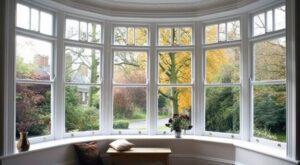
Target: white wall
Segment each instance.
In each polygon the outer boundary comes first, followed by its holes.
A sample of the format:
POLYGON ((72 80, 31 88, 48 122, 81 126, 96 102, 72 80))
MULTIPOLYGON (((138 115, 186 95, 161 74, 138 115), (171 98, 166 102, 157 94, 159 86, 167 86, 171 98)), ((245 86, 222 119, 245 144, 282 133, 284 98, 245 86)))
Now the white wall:
MULTIPOLYGON (((248 165, 294 165, 297 163, 292 163, 288 161, 281 160, 281 159, 266 155, 253 151, 241 148, 229 143, 223 143, 204 141, 192 139, 130 139, 129 141, 133 143, 138 147, 170 147, 172 151, 170 158, 171 165, 229 165, 233 164, 248 165)), ((24 165, 24 162, 29 165, 70 165, 77 164, 77 160, 75 152, 71 144, 64 145, 38 150, 28 152, 2 158, 2 165, 24 165)), ((97 142, 104 162, 108 163, 109 156, 105 153, 108 147, 108 145, 113 139, 108 140, 101 140, 97 142)))

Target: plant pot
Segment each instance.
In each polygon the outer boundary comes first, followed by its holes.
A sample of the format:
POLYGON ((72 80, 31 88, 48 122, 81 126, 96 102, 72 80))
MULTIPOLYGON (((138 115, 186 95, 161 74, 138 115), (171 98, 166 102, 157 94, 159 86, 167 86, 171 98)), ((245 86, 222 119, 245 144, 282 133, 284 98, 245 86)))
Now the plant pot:
POLYGON ((17 143, 17 150, 20 152, 28 151, 30 147, 30 143, 28 139, 28 132, 20 132, 19 135, 20 133, 20 137, 17 143))
POLYGON ((175 138, 181 138, 181 130, 179 131, 175 131, 175 138))

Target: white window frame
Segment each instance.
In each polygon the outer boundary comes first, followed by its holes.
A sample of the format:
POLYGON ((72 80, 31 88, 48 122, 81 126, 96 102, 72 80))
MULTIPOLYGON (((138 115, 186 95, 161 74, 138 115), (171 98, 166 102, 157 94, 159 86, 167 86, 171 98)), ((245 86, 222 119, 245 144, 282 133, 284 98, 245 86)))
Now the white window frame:
POLYGON ((125 48, 123 49, 130 48, 149 48, 151 44, 150 39, 151 32, 150 31, 150 25, 145 23, 134 23, 130 24, 126 23, 113 23, 111 31, 111 46, 117 48, 125 48), (115 45, 114 42, 114 31, 116 27, 123 27, 127 29, 126 41, 126 45, 115 45), (147 41, 148 41, 147 45, 140 46, 136 45, 136 39, 135 32, 136 28, 147 28, 148 30, 148 36, 147 41), (134 28, 134 44, 128 44, 128 28, 134 28))
MULTIPOLYGON (((156 37, 155 44, 157 48, 189 48, 195 47, 195 23, 170 23, 168 24, 158 24, 156 27, 156 37), (172 40, 172 42, 171 45, 167 46, 163 46, 159 45, 159 34, 160 36, 159 29, 162 28, 172 28, 170 29, 177 28, 184 28, 187 27, 191 27, 192 29, 192 36, 191 45, 186 45, 174 44, 172 40)), ((171 36, 172 38, 170 39, 171 41, 174 36, 174 35, 172 32, 171 36)))
MULTIPOLYGON (((39 10, 39 15, 40 17, 40 12, 44 12, 52 15, 53 16, 52 29, 52 35, 48 35, 46 34, 40 33, 40 23, 39 26, 38 31, 30 30, 31 28, 30 22, 29 23, 29 29, 26 29, 15 26, 15 40, 16 42, 16 37, 19 36, 27 37, 31 39, 35 39, 51 43, 52 47, 51 58, 50 79, 48 80, 37 80, 19 79, 15 76, 14 86, 16 87, 17 84, 23 84, 46 85, 50 85, 51 87, 51 113, 50 117, 51 123, 50 134, 41 136, 33 137, 29 138, 30 142, 33 143, 46 142, 44 141, 54 140, 54 136, 55 132, 54 131, 55 119, 54 115, 55 111, 55 105, 54 103, 56 99, 55 98, 56 92, 55 94, 56 72, 56 55, 57 39, 54 30, 56 26, 56 16, 55 12, 50 9, 46 8, 39 7, 32 4, 21 1, 17 1, 14 5, 20 4, 28 7, 30 12, 32 7, 33 8, 39 10)), ((29 15, 29 21, 30 21, 32 15, 29 15)), ((16 90, 14 94, 14 98, 16 98, 16 90)), ((16 107, 14 106, 14 110, 16 113, 16 107)), ((16 127, 16 122, 14 122, 14 127, 16 127)), ((15 105, 16 104, 16 100, 14 100, 14 105, 15 105)), ((15 53, 15 58, 16 56, 16 51, 15 53)), ((15 138, 15 133, 14 135, 14 140, 15 138)), ((15 47, 16 49, 16 44, 15 47)))
POLYGON ((155 134, 162 135, 169 135, 174 134, 174 132, 168 131, 160 131, 157 124, 158 120, 158 95, 159 97, 158 91, 159 87, 186 87, 191 88, 191 121, 191 125, 193 125, 193 128, 184 132, 186 134, 191 135, 195 134, 195 124, 196 124, 195 120, 196 116, 195 109, 197 109, 195 106, 195 89, 196 91, 195 84, 195 33, 196 27, 195 29, 196 24, 186 23, 170 23, 168 24, 160 24, 156 25, 155 56, 155 68, 152 70, 155 70, 155 75, 154 73, 155 79, 155 87, 154 89, 156 93, 155 96, 155 115, 156 115, 154 119, 153 119, 155 123, 155 134), (162 52, 191 52, 191 83, 175 84, 160 84, 159 81, 159 53, 162 52), (159 43, 159 28, 182 28, 184 27, 191 27, 192 29, 192 41, 191 45, 178 45, 173 43, 169 46, 160 46, 159 43))
POLYGON ((242 21, 241 16, 236 16, 227 18, 229 17, 222 19, 214 20, 206 22, 204 20, 204 25, 202 30, 202 34, 204 35, 201 36, 202 40, 202 45, 205 47, 212 47, 217 46, 223 44, 236 43, 240 43, 240 42, 243 38, 243 29, 241 28, 242 26, 242 21), (240 21, 240 39, 229 41, 226 40, 228 39, 227 30, 227 24, 228 22, 232 22, 234 21, 240 21), (218 27, 217 36, 218 34, 217 42, 215 43, 205 43, 206 40, 205 35, 206 26, 210 26, 212 25, 217 25, 218 27), (220 41, 219 38, 219 25, 221 24, 224 23, 225 25, 225 29, 226 35, 225 39, 226 41, 220 41))
MULTIPOLYGON (((249 81, 250 83, 250 102, 251 120, 250 124, 251 128, 249 132, 250 132, 250 142, 256 143, 268 146, 282 150, 286 150, 286 153, 291 152, 288 145, 290 139, 289 130, 288 124, 293 121, 290 121, 288 114, 290 114, 292 110, 290 109, 291 105, 289 105, 291 97, 290 96, 291 90, 289 86, 290 84, 289 79, 290 81, 289 72, 290 72, 289 68, 290 60, 288 48, 289 48, 288 42, 288 38, 286 30, 289 22, 286 22, 286 28, 279 30, 275 30, 275 16, 274 12, 276 8, 289 5, 281 2, 280 3, 250 13, 250 27, 249 41, 251 49, 250 48, 251 60, 251 73, 249 81), (276 85, 278 84, 285 84, 286 90, 286 97, 287 95, 286 104, 286 142, 280 142, 263 138, 255 137, 254 134, 254 107, 253 105, 254 101, 253 97, 254 85, 276 85), (282 38, 283 36, 286 40, 286 80, 265 80, 255 81, 255 59, 254 44, 257 43, 274 39, 282 38), (261 13, 265 13, 265 19, 267 16, 267 12, 272 10, 273 14, 273 30, 269 32, 267 30, 267 25, 266 25, 264 34, 254 36, 254 24, 253 20, 256 15, 261 13)), ((287 7, 286 8, 286 16, 287 14, 287 7)))
POLYGON ((104 32, 103 27, 104 23, 98 20, 91 17, 85 17, 67 14, 65 14, 64 17, 63 40, 63 53, 62 51, 63 56, 61 60, 62 62, 62 68, 63 72, 60 72, 60 75, 63 81, 62 82, 62 89, 64 90, 59 93, 63 96, 62 104, 63 116, 63 118, 61 118, 63 125, 57 127, 62 127, 63 134, 62 136, 66 138, 69 137, 93 136, 94 136, 102 134, 104 128, 103 127, 102 115, 103 111, 103 92, 104 70, 104 36, 103 37, 104 32), (65 118, 66 114, 65 105, 65 87, 68 86, 79 86, 77 85, 82 85, 90 87, 96 87, 100 89, 99 108, 99 128, 98 130, 94 130, 74 132, 66 132, 65 125, 65 118), (100 64, 99 62, 100 68, 100 82, 98 83, 87 83, 81 84, 83 83, 66 82, 65 79, 65 48, 67 47, 71 47, 88 49, 92 49, 100 51, 100 64), (75 20, 79 22, 79 34, 80 32, 80 22, 82 22, 100 24, 101 28, 101 34, 100 38, 101 42, 97 43, 79 40, 75 40, 67 39, 65 38, 66 26, 66 21, 67 19, 71 19, 75 20))
POLYGON ((236 139, 242 139, 243 133, 243 122, 244 124, 243 115, 243 107, 244 99, 243 95, 244 93, 243 89, 244 83, 243 85, 244 65, 243 60, 245 55, 244 54, 243 38, 245 38, 244 33, 248 30, 243 28, 243 24, 245 20, 239 14, 238 16, 209 21, 204 23, 201 30, 203 35, 201 36, 202 44, 201 56, 202 64, 203 65, 201 69, 202 74, 203 92, 202 96, 203 100, 203 105, 201 105, 201 109, 203 109, 203 114, 200 119, 204 125, 202 134, 206 136, 217 137, 236 139), (240 96, 239 103, 239 133, 230 133, 210 131, 206 131, 206 122, 205 118, 206 114, 205 112, 206 104, 206 87, 239 87, 240 90, 239 95, 240 96), (240 81, 236 83, 210 83, 210 84, 206 82, 206 51, 218 49, 225 49, 228 48, 240 48, 240 61, 239 65, 240 73, 239 75, 240 81), (227 30, 226 31, 226 41, 219 41, 219 28, 217 33, 218 37, 216 43, 205 43, 206 35, 206 31, 205 33, 206 26, 215 25, 216 23, 219 27, 219 24, 225 23, 227 29, 227 23, 233 21, 240 21, 240 40, 227 41, 227 30))
MULTIPOLYGON (((150 25, 146 23, 128 23, 124 24, 120 23, 114 23, 113 21, 112 25, 111 36, 111 70, 110 77, 111 75, 110 81, 111 79, 111 90, 110 88, 111 96, 110 108, 111 114, 110 112, 109 120, 107 120, 111 122, 110 134, 115 135, 146 135, 150 133, 151 126, 150 121, 150 87, 150 68, 151 70, 150 63, 150 47, 151 43, 150 39, 151 31, 150 25), (140 130, 120 129, 115 129, 113 128, 114 116, 114 112, 113 114, 114 108, 113 109, 114 96, 113 91, 114 87, 122 87, 126 88, 135 87, 142 87, 146 88, 146 129, 144 130, 140 130), (113 82, 114 74, 114 52, 119 52, 117 51, 140 52, 146 52, 147 54, 147 63, 146 82, 144 83, 115 83, 113 82), (114 45, 114 33, 115 27, 124 27, 128 29, 129 28, 136 28, 140 27, 149 29, 148 30, 148 45, 146 46, 139 46, 133 45, 126 43, 128 45, 114 45)), ((127 32, 127 37, 128 35, 128 30, 127 32)))
MULTIPOLYGON (((262 37, 266 35, 273 35, 279 33, 285 32, 287 27, 287 25, 284 29, 276 30, 275 29, 275 9, 286 5, 285 3, 281 3, 278 5, 273 5, 266 8, 261 9, 250 13, 250 19, 251 27, 249 32, 251 33, 249 39, 250 40, 256 38, 262 37), (254 16, 256 16, 260 14, 264 14, 265 16, 265 32, 264 34, 254 35, 254 16), (272 31, 268 31, 267 28, 268 28, 267 21, 267 13, 268 11, 272 11, 272 31)), ((287 7, 286 9, 286 16, 287 14, 287 7)))

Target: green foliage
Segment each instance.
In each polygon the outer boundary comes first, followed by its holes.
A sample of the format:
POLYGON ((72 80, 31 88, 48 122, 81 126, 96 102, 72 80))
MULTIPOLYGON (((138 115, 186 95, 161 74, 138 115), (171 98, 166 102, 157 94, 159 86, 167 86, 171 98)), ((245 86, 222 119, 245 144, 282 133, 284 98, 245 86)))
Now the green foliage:
POLYGON ((99 129, 99 111, 97 107, 92 106, 92 107, 80 104, 79 105, 80 96, 79 96, 77 87, 73 86, 70 86, 66 88, 66 98, 65 96, 66 102, 65 101, 66 109, 66 124, 65 122, 67 132, 74 131, 82 131, 95 130, 99 129))
MULTIPOLYGON (((268 132, 271 134, 281 134, 286 132, 286 102, 285 104, 286 96, 286 92, 285 85, 274 85, 270 86, 256 86, 254 89, 254 96, 255 94, 254 103, 254 119, 255 131, 257 132, 268 132)), ((267 133, 259 133, 257 137, 262 137, 270 139, 274 139, 275 138, 269 137, 267 133)))
POLYGON ((116 129, 128 129, 129 127, 129 121, 127 120, 115 120, 113 124, 113 128, 116 129))
POLYGON ((145 119, 146 117, 146 113, 140 110, 135 110, 134 112, 133 110, 132 119, 145 119))
POLYGON ((206 93, 206 130, 211 131, 221 132, 225 132, 238 133, 239 131, 239 88, 233 87, 217 87, 215 88, 207 88, 206 93))

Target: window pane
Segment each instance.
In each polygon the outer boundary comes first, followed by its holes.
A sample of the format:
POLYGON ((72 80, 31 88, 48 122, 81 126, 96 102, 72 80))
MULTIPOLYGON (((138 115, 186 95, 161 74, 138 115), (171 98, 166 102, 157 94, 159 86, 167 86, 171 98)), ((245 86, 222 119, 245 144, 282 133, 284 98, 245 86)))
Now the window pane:
POLYGON ((67 82, 82 83, 99 83, 100 81, 100 50, 84 48, 74 47, 66 47, 65 52, 65 81, 67 82))
POLYGON ((17 27, 23 28, 25 29, 29 29, 30 17, 29 12, 30 14, 29 9, 30 11, 29 7, 26 6, 21 4, 17 4, 17 27))
POLYGON ((273 10, 269 10, 268 12, 267 10, 267 32, 272 32, 273 30, 273 10))
POLYGON ((180 45, 180 41, 181 33, 180 28, 172 28, 173 33, 172 31, 173 35, 172 33, 173 37, 172 39, 173 41, 173 45, 180 45))
POLYGON ((285 37, 281 38, 266 41, 260 42, 254 44, 255 66, 255 80, 282 80, 286 79, 286 42, 285 37))
POLYGON ((180 45, 192 45, 192 28, 190 27, 182 27, 184 28, 180 28, 180 45))
POLYGON ((148 29, 146 28, 141 27, 137 27, 136 29, 135 27, 135 45, 138 46, 148 46, 148 29))
POLYGON ((240 38, 240 21, 230 21, 232 22, 228 22, 227 25, 227 41, 232 41, 241 39, 240 38))
POLYGON ((67 19, 66 22, 66 28, 65 37, 66 39, 77 40, 79 39, 79 21, 71 19, 67 19))
POLYGON ((40 17, 41 15, 40 22, 40 33, 46 34, 48 35, 52 35, 53 33, 53 15, 50 14, 45 12, 40 12, 40 17))
POLYGON ((145 130, 147 125, 146 122, 146 116, 147 94, 146 90, 148 90, 144 87, 114 87, 113 92, 113 113, 114 117, 113 126, 114 129, 119 129, 140 130, 145 130))
POLYGON ((16 123, 17 131, 16 136, 19 137, 19 131, 28 131, 29 137, 42 136, 51 134, 51 85, 29 84, 16 84, 16 123))
POLYGON ((30 24, 30 29, 34 31, 38 31, 39 29, 39 11, 36 9, 31 8, 31 22, 30 20, 31 26, 30 24))
POLYGON ((100 89, 99 87, 89 86, 79 85, 81 86, 67 86, 65 89, 65 124, 66 132, 73 132, 86 131, 99 130, 100 126, 99 125, 99 119, 100 97, 100 89))
POLYGON ((30 38, 21 36, 16 36, 16 77, 19 79, 45 80, 50 80, 52 59, 52 43, 40 40, 30 38))
POLYGON ((187 83, 191 83, 191 65, 192 65, 191 61, 192 57, 192 53, 190 52, 181 51, 179 52, 160 52, 159 55, 159 64, 158 68, 159 72, 159 83, 164 84, 174 84, 187 83))
POLYGON ((286 91, 286 87, 284 83, 279 85, 260 85, 254 86, 254 136, 282 142, 286 142, 286 98, 287 100, 286 91))
POLYGON ((128 30, 128 42, 127 40, 128 44, 129 45, 135 45, 135 28, 131 27, 129 27, 128 30))
POLYGON ((206 53, 206 70, 205 68, 206 74, 206 82, 209 83, 236 83, 240 81, 240 48, 236 47, 232 48, 227 48, 219 49, 207 50, 206 53))
POLYGON ((171 46, 172 44, 171 37, 172 39, 172 28, 159 28, 159 46, 171 46))
POLYGON ((210 25, 205 27, 205 44, 210 44, 219 42, 218 41, 218 24, 213 24, 215 25, 210 25))
POLYGON ((83 41, 87 41, 88 40, 88 36, 87 32, 88 28, 87 26, 87 22, 80 22, 80 40, 83 41))
POLYGON ((114 45, 127 45, 127 28, 125 27, 115 27, 114 30, 114 45))
POLYGON ((165 124, 168 123, 169 118, 174 114, 186 114, 191 117, 192 111, 192 91, 191 87, 159 87, 158 92, 158 119, 157 123, 159 132, 160 131, 168 131, 171 129, 167 127, 166 128, 165 124))
POLYGON ((88 23, 88 42, 101 43, 101 26, 100 24, 88 23))
POLYGON ((220 24, 219 25, 219 41, 224 42, 222 41, 226 41, 226 24, 224 23, 220 24))
POLYGON ((262 14, 255 15, 253 18, 253 35, 255 36, 265 34, 266 27, 265 26, 265 13, 260 13, 262 14))
POLYGON ((114 52, 114 83, 146 83, 147 75, 147 52, 137 52, 121 51, 118 51, 114 52))
POLYGON ((285 6, 281 6, 283 7, 276 8, 275 11, 275 30, 280 30, 285 28, 286 27, 286 23, 285 6))
POLYGON ((240 88, 238 87, 206 87, 205 110, 205 125, 206 131, 222 132, 229 133, 239 133, 239 120, 240 98, 240 88))

